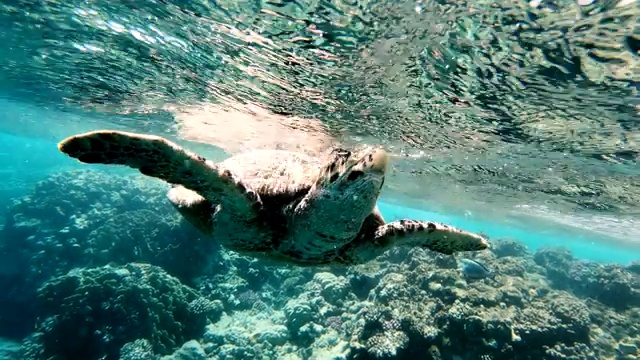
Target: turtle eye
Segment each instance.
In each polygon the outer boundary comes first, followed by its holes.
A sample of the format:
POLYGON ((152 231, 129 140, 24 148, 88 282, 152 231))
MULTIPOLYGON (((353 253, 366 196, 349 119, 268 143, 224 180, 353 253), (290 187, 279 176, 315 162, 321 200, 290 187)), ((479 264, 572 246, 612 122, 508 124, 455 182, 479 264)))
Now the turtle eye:
POLYGON ((364 175, 364 173, 363 171, 355 170, 348 175, 347 179, 350 181, 356 180, 357 179, 364 175))

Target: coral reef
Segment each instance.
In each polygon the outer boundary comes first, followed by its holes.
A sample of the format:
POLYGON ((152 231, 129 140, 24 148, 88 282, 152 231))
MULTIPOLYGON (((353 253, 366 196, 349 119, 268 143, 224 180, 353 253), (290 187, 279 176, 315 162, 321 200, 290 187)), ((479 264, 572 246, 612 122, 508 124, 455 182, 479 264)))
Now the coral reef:
POLYGON ((38 268, 38 274, 30 274, 36 283, 53 276, 63 274, 77 266, 100 266, 109 262, 126 263, 132 261, 145 261, 164 267, 173 274, 185 280, 194 275, 198 266, 184 267, 185 262, 202 262, 201 255, 212 241, 202 240, 200 234, 183 220, 166 199, 167 187, 161 183, 139 176, 129 176, 85 170, 65 172, 53 175, 37 184, 32 194, 16 200, 8 212, 2 235, 2 249, 20 250, 19 254, 24 268, 38 268))
POLYGON ((576 260, 567 249, 542 249, 535 254, 535 261, 546 269, 548 278, 558 287, 570 289, 576 295, 595 299, 611 307, 622 310, 640 306, 640 277, 633 271, 633 265, 627 267, 614 264, 602 264, 576 260))
MULTIPOLYGON (((207 357, 216 359, 253 358, 320 359, 325 358, 379 359, 420 357, 430 359, 474 358, 475 353, 487 359, 538 358, 561 359, 592 359, 615 355, 618 342, 638 336, 637 331, 621 330, 634 320, 599 300, 580 300, 568 286, 555 286, 547 277, 547 269, 535 263, 534 258, 566 259, 568 254, 561 249, 542 249, 533 256, 522 249, 511 255, 486 253, 478 258, 499 274, 495 281, 487 279, 468 282, 462 278, 453 258, 415 249, 408 252, 393 250, 376 262, 348 269, 317 268, 313 269, 281 268, 277 276, 266 262, 252 261, 254 271, 262 273, 265 281, 257 286, 249 286, 245 277, 254 277, 241 269, 245 261, 230 255, 228 269, 235 274, 217 275, 224 291, 209 291, 210 296, 218 296, 227 308, 220 321, 210 324, 200 343, 207 357), (248 304, 262 303, 260 307, 248 304)), ((219 288, 210 277, 202 277, 202 291, 219 288)), ((507 248, 521 248, 506 241, 507 248)))
MULTIPOLYGON (((94 172, 60 174, 38 185, 36 195, 18 200, 8 213, 1 253, 6 258, 0 278, 7 291, 0 299, 11 307, 11 296, 31 287, 33 300, 23 296, 16 318, 35 331, 23 341, 21 359, 63 359, 182 360, 227 359, 441 359, 632 359, 640 356, 640 287, 637 262, 625 266, 581 261, 565 248, 545 248, 532 252, 516 240, 492 240, 492 250, 452 256, 432 253, 427 250, 394 248, 370 263, 349 267, 307 267, 285 266, 210 247, 214 241, 200 243, 193 228, 183 222, 164 199, 164 190, 130 178, 104 176, 94 172), (464 278, 461 269, 461 260, 467 258, 489 267, 492 277, 464 278), (103 182, 85 196, 85 182, 103 182)), ((10 318, 1 311, 2 321, 10 318)))
POLYGON ((527 247, 522 243, 516 240, 508 239, 509 240, 503 240, 497 241, 493 244, 492 251, 498 258, 509 257, 523 257, 529 254, 527 247))
POLYGON ((48 280, 37 292, 42 311, 36 332, 24 343, 24 359, 56 359, 119 359, 120 348, 133 341, 133 346, 127 345, 124 351, 132 358, 144 352, 167 354, 190 338, 200 335, 207 322, 206 314, 212 306, 202 299, 198 293, 184 285, 160 268, 152 265, 131 263, 121 267, 108 266, 84 270, 73 270, 68 274, 48 280))
POLYGON ((175 211, 166 198, 167 187, 159 182, 150 181, 141 176, 125 176, 97 171, 69 171, 53 175, 37 184, 31 194, 15 200, 5 216, 6 222, 0 233, 0 261, 3 265, 0 274, 0 284, 4 290, 0 298, 0 335, 21 337, 31 330, 29 321, 25 321, 24 314, 34 314, 33 304, 36 290, 45 280, 65 274, 73 268, 101 266, 111 263, 122 265, 132 261, 145 262, 163 267, 168 272, 186 282, 201 273, 207 263, 208 256, 216 251, 215 241, 204 238, 175 211))
MULTIPOLYGON (((409 359, 417 356, 428 359, 482 358, 487 359, 596 359, 617 356, 619 343, 630 344, 621 348, 632 350, 640 329, 631 325, 639 317, 637 308, 621 309, 599 297, 589 297, 575 285, 561 284, 549 277, 549 269, 565 263, 558 271, 584 264, 562 249, 542 249, 531 255, 524 246, 509 241, 496 241, 496 253, 487 252, 475 257, 498 273, 497 278, 468 281, 462 277, 453 257, 434 254, 422 249, 392 250, 373 263, 346 269, 281 269, 281 274, 274 276, 268 266, 260 267, 261 261, 254 262, 254 271, 265 272, 265 281, 258 287, 248 287, 247 281, 237 281, 247 275, 240 272, 234 274, 236 282, 226 282, 225 292, 229 293, 229 285, 236 289, 230 292, 268 304, 266 308, 229 307, 220 322, 210 325, 201 342, 207 356, 222 359, 245 355, 251 358, 274 358, 310 359, 333 358, 370 359, 409 359), (262 332, 279 333, 278 340, 265 336, 262 332)), ((632 281, 626 281, 630 289, 638 289, 632 281)), ((216 288, 209 277, 206 288, 216 288)), ((604 294, 612 288, 604 286, 600 289, 604 294)), ((230 271, 236 271, 235 265, 229 265, 230 271)))

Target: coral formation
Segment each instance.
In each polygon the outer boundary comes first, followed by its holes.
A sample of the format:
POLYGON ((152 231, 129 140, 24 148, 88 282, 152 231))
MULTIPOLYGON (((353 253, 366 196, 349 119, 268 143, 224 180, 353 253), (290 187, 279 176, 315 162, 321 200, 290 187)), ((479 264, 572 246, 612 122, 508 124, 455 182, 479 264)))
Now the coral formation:
POLYGON ((53 175, 37 184, 32 194, 15 200, 5 216, 6 222, 0 233, 0 255, 3 268, 0 272, 0 283, 4 290, 0 298, 0 335, 6 333, 12 336, 21 336, 31 329, 23 314, 34 314, 33 304, 36 290, 42 283, 52 277, 62 275, 77 267, 102 266, 111 263, 123 265, 129 262, 145 262, 163 267, 168 272, 186 282, 199 275, 206 265, 208 256, 216 251, 215 242, 203 237, 177 213, 166 199, 167 188, 139 176, 125 176, 97 171, 70 171, 53 175))
POLYGON ((522 257, 528 255, 528 250, 526 246, 522 243, 516 240, 510 239, 503 239, 495 242, 492 247, 492 251, 498 258, 509 257, 522 257))
POLYGON ((166 199, 167 187, 140 176, 125 176, 85 170, 58 173, 37 184, 32 194, 16 200, 8 212, 2 235, 6 240, 1 246, 6 249, 18 250, 25 272, 30 268, 38 268, 38 274, 29 274, 37 283, 49 277, 59 275, 79 266, 99 266, 111 262, 123 264, 132 261, 144 261, 164 267, 173 274, 187 280, 194 275, 198 266, 182 266, 187 262, 203 262, 202 253, 209 249, 211 241, 203 240, 197 231, 187 224, 166 199))
POLYGON ((149 352, 167 354, 186 341, 201 334, 207 322, 207 317, 202 314, 201 305, 193 306, 201 296, 158 267, 146 264, 131 263, 121 267, 108 266, 84 270, 74 270, 65 275, 48 280, 38 291, 38 297, 43 311, 37 325, 37 330, 24 345, 25 359, 49 359, 53 357, 63 359, 118 359, 121 347, 133 342, 125 347, 125 352, 131 359, 149 352))
POLYGON ((535 254, 535 261, 547 270, 547 276, 556 286, 569 289, 577 295, 592 298, 614 308, 622 310, 640 306, 640 277, 632 271, 634 266, 627 267, 614 264, 602 264, 576 260, 567 249, 542 249, 535 254))
POLYGON ((196 230, 183 224, 164 199, 164 189, 138 183, 130 178, 112 178, 85 171, 70 178, 69 173, 40 184, 34 196, 20 199, 10 210, 4 235, 13 237, 2 245, 2 250, 20 260, 16 271, 0 273, 9 295, 18 293, 16 289, 32 288, 36 304, 23 299, 23 308, 40 315, 38 320, 21 317, 28 326, 37 330, 24 341, 21 359, 68 358, 98 359, 147 360, 261 359, 431 359, 589 359, 637 357, 640 344, 640 287, 636 263, 627 266, 580 261, 564 248, 542 248, 532 253, 522 244, 512 240, 494 240, 492 250, 449 257, 422 249, 393 249, 369 263, 351 267, 300 267, 279 265, 215 248, 209 251, 188 237, 196 230), (463 277, 460 262, 465 257, 485 264, 495 277, 472 279, 463 277), (83 176, 91 183, 102 179, 100 187, 83 198, 83 176), (46 217, 59 206, 65 215, 46 217), (67 205, 64 194, 52 188, 65 187, 69 201, 67 205), (25 276, 18 287, 10 288, 20 276, 25 276), (132 263, 140 259, 151 264, 132 263))

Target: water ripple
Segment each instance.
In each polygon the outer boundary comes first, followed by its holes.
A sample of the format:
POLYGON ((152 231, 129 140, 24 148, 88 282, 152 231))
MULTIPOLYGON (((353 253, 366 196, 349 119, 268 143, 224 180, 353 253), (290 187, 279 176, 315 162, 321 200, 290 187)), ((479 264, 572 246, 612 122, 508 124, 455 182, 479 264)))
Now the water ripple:
POLYGON ((187 139, 214 143, 231 152, 258 147, 300 148, 301 143, 317 151, 339 142, 350 144, 381 143, 393 153, 395 161, 389 195, 469 207, 471 200, 503 209, 523 204, 551 205, 559 211, 589 210, 609 214, 637 214, 640 206, 640 188, 636 183, 640 146, 639 112, 640 56, 639 8, 636 1, 482 1, 446 0, 394 1, 370 0, 316 1, 188 1, 171 0, 97 1, 0 1, 0 36, 3 48, 0 64, 3 95, 66 109, 82 108, 107 114, 161 116, 172 113, 176 133, 187 139), (232 138, 223 136, 233 121, 241 121, 232 138), (287 131, 291 136, 288 142, 279 131, 287 131))

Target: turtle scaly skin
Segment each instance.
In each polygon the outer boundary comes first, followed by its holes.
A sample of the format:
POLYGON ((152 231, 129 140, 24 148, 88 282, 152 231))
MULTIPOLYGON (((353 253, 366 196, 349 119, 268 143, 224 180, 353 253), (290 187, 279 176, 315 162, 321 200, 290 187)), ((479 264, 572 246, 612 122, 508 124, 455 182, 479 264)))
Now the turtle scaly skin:
POLYGON ((176 209, 189 221, 204 233, 215 236, 216 240, 229 249, 254 256, 269 258, 302 265, 328 264, 355 264, 369 261, 393 246, 400 245, 424 247, 440 253, 451 254, 458 251, 474 251, 486 249, 489 245, 481 236, 438 223, 407 220, 386 223, 377 210, 376 203, 383 185, 389 158, 383 149, 369 148, 356 153, 343 149, 335 149, 326 158, 309 156, 303 153, 275 150, 257 150, 236 155, 216 164, 162 137, 117 131, 101 130, 69 137, 58 144, 59 151, 84 163, 125 165, 138 170, 145 175, 161 179, 173 186, 167 196, 176 209))

